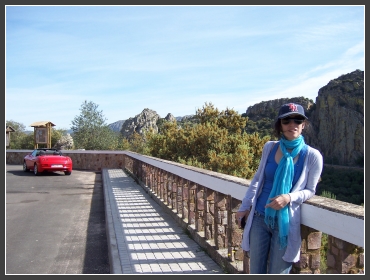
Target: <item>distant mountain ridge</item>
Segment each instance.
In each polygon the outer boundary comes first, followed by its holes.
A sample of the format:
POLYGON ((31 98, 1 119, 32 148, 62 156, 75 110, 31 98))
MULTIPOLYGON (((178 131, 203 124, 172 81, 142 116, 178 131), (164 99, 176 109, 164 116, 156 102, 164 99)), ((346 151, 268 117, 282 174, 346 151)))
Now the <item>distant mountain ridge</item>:
POLYGON ((123 124, 126 120, 121 120, 117 121, 108 125, 110 129, 111 129, 116 132, 119 132, 120 131, 123 124))

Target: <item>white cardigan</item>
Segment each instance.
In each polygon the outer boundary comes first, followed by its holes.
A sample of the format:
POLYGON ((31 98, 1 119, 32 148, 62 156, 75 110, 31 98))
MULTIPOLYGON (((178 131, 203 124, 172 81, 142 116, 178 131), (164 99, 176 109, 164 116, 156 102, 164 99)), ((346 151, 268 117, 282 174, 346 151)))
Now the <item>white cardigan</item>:
MULTIPOLYGON (((301 175, 289 194, 291 198, 289 206, 289 228, 288 241, 283 260, 287 262, 298 262, 300 258, 301 235, 300 230, 301 210, 300 205, 305 201, 312 197, 315 193, 317 184, 321 175, 323 164, 323 158, 321 154, 318 150, 308 146, 308 150, 304 162, 303 169, 301 175)), ((257 198, 256 194, 260 194, 262 189, 264 177, 264 171, 268 156, 274 144, 280 141, 268 141, 264 146, 260 163, 258 168, 248 188, 238 211, 243 212, 250 209, 250 214, 248 217, 244 230, 242 244, 241 246, 244 251, 249 251, 249 233, 253 219, 257 198)))

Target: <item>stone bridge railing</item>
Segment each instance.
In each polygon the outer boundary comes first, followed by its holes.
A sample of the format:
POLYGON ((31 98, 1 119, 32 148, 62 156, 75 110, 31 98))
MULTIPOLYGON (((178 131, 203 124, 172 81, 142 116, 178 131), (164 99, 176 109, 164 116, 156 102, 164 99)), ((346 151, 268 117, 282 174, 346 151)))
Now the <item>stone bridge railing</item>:
MULTIPOLYGON (((90 170, 99 171, 103 168, 121 168, 129 173, 161 206, 165 208, 192 237, 218 264, 222 266, 230 273, 249 273, 249 260, 243 253, 240 247, 243 231, 238 228, 235 218, 235 214, 249 185, 249 180, 214 172, 127 151, 88 151, 64 150, 63 153, 71 157, 73 161, 73 168, 77 170, 90 170)), ((364 207, 318 196, 314 196, 302 205, 301 230, 302 235, 301 260, 293 265, 292 274, 364 274, 364 207), (323 233, 328 236, 326 271, 320 271, 321 263, 320 249, 323 233)), ((6 164, 22 164, 23 156, 32 151, 24 150, 6 150, 6 164)))

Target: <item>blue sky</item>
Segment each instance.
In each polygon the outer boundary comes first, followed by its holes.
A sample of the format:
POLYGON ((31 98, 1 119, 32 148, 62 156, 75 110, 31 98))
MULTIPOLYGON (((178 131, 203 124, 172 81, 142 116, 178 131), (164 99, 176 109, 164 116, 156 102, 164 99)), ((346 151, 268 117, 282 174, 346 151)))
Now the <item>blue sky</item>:
POLYGON ((57 129, 69 129, 74 118, 80 114, 81 106, 85 100, 94 102, 102 112, 108 124, 135 116, 147 108, 154 110, 164 119, 169 112, 176 117, 193 114, 207 102, 215 105, 220 111, 229 108, 244 114, 248 107, 263 101, 302 96, 316 101, 319 89, 333 79, 356 70, 365 70, 364 37, 364 25, 365 5, 351 6, 228 6, 10 6, 5 6, 6 18, 6 119, 21 123, 31 130, 30 124, 39 121, 52 121, 57 129))

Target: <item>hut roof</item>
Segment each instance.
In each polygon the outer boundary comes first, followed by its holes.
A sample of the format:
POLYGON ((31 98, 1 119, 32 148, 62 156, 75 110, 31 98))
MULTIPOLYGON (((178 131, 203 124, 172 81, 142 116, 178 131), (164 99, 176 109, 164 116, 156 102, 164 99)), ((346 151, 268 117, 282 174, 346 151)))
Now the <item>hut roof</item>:
POLYGON ((6 126, 6 132, 15 132, 15 130, 10 126, 6 126))
POLYGON ((37 121, 39 122, 35 122, 29 125, 32 127, 46 127, 46 125, 50 123, 52 127, 53 126, 54 126, 56 125, 49 121, 37 121))

